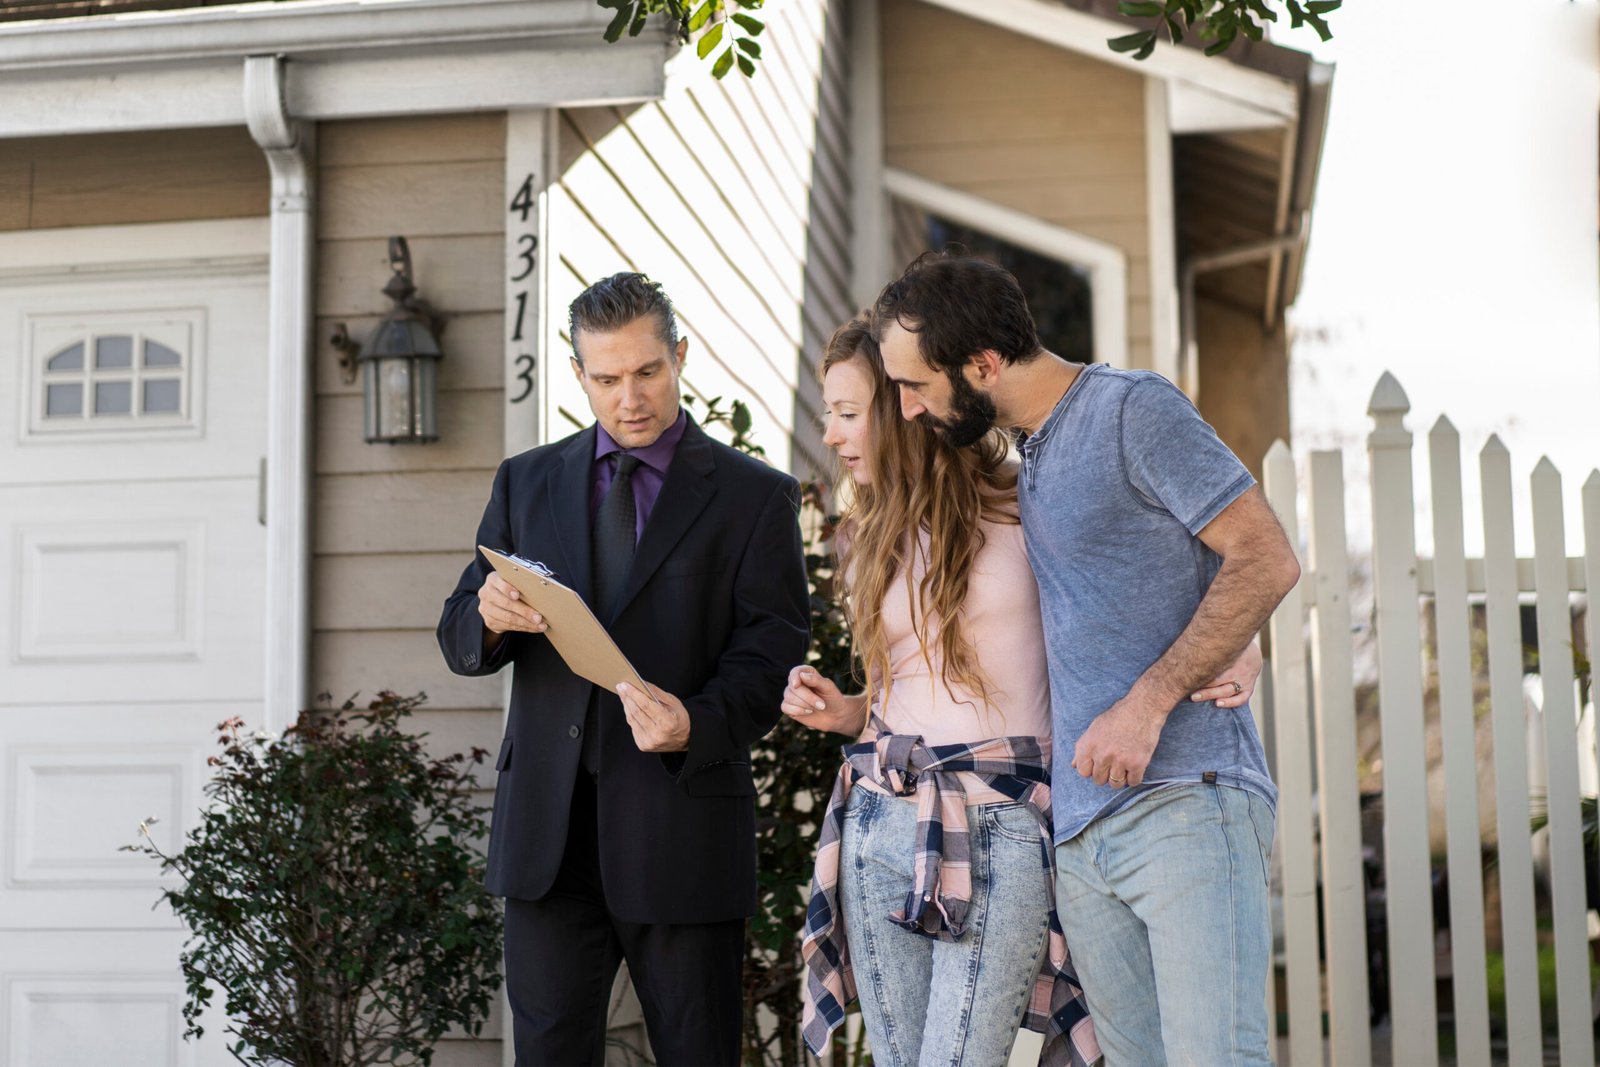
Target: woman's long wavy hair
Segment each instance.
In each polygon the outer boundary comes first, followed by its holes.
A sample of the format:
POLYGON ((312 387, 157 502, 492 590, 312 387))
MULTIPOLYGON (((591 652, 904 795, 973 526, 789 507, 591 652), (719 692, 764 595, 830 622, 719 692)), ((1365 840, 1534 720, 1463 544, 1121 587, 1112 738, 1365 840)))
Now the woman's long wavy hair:
POLYGON ((870 441, 869 484, 843 481, 840 562, 849 593, 847 610, 854 649, 865 670, 869 707, 880 694, 886 702, 891 685, 889 643, 882 624, 882 607, 898 576, 914 564, 922 550, 917 531, 928 532, 927 558, 921 582, 907 584, 910 612, 926 663, 934 665, 927 637, 936 626, 942 678, 948 692, 957 683, 989 705, 991 691, 963 625, 962 611, 974 562, 985 540, 978 520, 1017 524, 1016 471, 1007 461, 1009 440, 996 429, 971 448, 957 449, 943 443, 932 429, 901 417, 896 389, 889 380, 866 312, 837 329, 827 347, 819 372, 824 378, 831 367, 854 360, 866 370, 874 388, 868 412, 870 441))

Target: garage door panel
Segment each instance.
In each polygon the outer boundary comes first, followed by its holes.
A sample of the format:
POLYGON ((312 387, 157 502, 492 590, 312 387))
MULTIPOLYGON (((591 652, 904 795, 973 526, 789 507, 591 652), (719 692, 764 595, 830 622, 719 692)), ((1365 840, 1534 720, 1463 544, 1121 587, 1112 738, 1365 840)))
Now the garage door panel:
POLYGON ((263 672, 241 666, 258 663, 264 628, 263 607, 265 532, 257 517, 259 486, 255 479, 189 481, 176 486, 141 483, 63 490, 41 487, 5 491, 13 516, 6 552, 17 592, 1 623, 10 668, 0 703, 143 699, 169 695, 187 698, 260 699, 263 672))
POLYGON ((103 933, 63 931, 0 933, 0 1063, 42 1067, 197 1067, 236 1062, 226 1053, 225 1017, 214 1009, 201 1018, 207 1033, 197 1041, 183 1040, 184 980, 177 964, 184 936, 174 930, 119 933, 116 953, 108 954, 103 933))
POLYGON ((252 729, 260 705, 246 702, 163 703, 155 704, 24 705, 0 709, 0 795, 5 800, 0 828, 0 916, 8 929, 178 929, 177 921, 165 906, 156 907, 163 886, 176 883, 150 857, 118 850, 139 841, 139 823, 154 817, 153 841, 168 854, 181 847, 187 833, 198 824, 210 770, 206 760, 218 750, 216 725, 237 715, 252 729))

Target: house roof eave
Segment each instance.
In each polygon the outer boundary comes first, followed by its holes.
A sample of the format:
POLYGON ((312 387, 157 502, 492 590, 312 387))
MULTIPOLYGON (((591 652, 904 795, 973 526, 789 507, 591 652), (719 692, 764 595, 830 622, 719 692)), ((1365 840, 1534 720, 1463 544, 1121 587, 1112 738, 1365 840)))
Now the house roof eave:
POLYGON ((1210 57, 1189 46, 1159 42, 1149 57, 1138 61, 1129 54, 1110 51, 1107 39, 1129 32, 1129 25, 1115 16, 1116 3, 1103 0, 987 0, 979 5, 960 0, 922 0, 928 3, 1092 58, 1105 63, 1175 83, 1195 85, 1209 93, 1275 118, 1281 124, 1294 121, 1298 114, 1300 79, 1296 68, 1311 59, 1300 52, 1265 43, 1243 42, 1254 47, 1238 51, 1249 60, 1243 63, 1232 56, 1210 57))

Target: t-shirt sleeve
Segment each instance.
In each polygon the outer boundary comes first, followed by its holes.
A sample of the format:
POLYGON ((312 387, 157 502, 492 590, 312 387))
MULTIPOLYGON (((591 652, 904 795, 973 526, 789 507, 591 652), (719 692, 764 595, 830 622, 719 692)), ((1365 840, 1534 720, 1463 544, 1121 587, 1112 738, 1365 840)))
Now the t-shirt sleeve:
POLYGON ((1121 452, 1125 477, 1136 498, 1145 506, 1161 508, 1173 515, 1192 534, 1196 534, 1256 482, 1249 472, 1200 415, 1186 395, 1165 379, 1150 376, 1132 384, 1124 398, 1121 423, 1121 452))

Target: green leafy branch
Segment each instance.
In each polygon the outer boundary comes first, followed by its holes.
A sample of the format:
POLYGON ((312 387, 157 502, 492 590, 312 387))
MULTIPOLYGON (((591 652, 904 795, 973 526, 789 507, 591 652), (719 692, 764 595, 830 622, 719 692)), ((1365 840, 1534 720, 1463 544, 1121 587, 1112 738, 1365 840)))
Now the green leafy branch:
POLYGON ((665 14, 680 41, 687 44, 694 40, 698 57, 712 61, 712 76, 720 80, 735 66, 747 77, 754 77, 763 50, 756 39, 765 29, 764 23, 749 12, 761 9, 764 0, 596 0, 601 7, 613 11, 614 15, 604 34, 605 41, 615 43, 626 32, 630 37, 638 36, 651 15, 665 14))
MULTIPOLYGON (((1267 0, 1120 0, 1119 13, 1132 20, 1152 20, 1150 28, 1109 39, 1108 46, 1117 53, 1130 53, 1135 60, 1144 60, 1152 53, 1162 32, 1175 44, 1180 43, 1188 33, 1209 42, 1204 54, 1213 56, 1226 52, 1241 34, 1250 41, 1263 41, 1267 24, 1278 22, 1278 13, 1267 0)), ((1340 8, 1343 0, 1282 0, 1292 27, 1310 26, 1326 42, 1332 35, 1324 16, 1340 8)))

